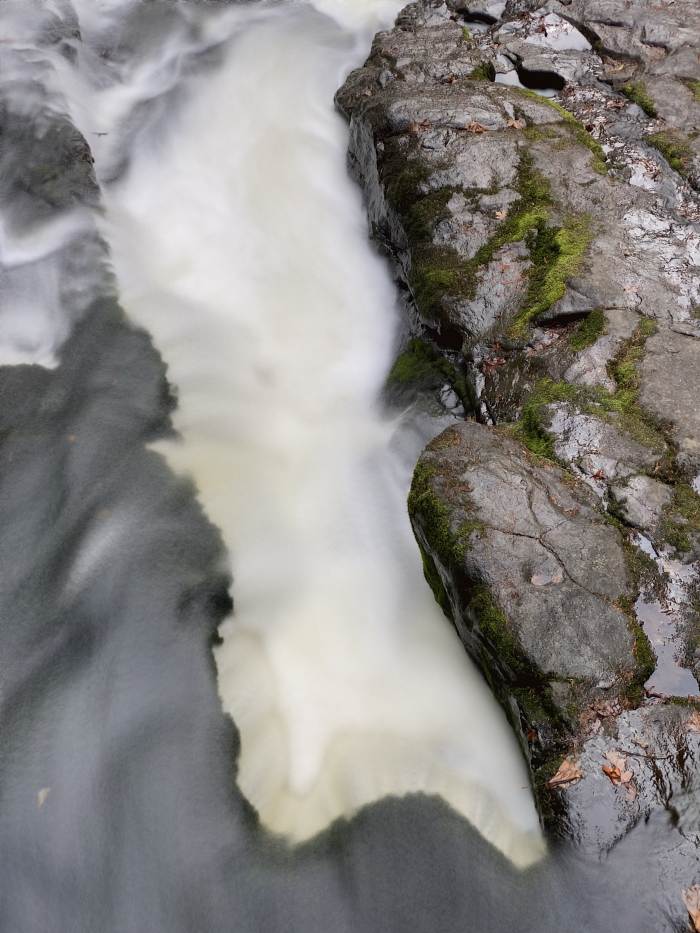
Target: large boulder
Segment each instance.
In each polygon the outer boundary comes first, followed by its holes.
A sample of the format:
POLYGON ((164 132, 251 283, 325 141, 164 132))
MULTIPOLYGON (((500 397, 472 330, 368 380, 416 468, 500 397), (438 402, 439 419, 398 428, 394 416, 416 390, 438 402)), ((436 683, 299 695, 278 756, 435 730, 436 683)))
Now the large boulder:
POLYGON ((465 644, 512 716, 537 769, 574 740, 584 711, 600 700, 625 705, 634 701, 653 666, 650 648, 629 610, 636 596, 635 582, 628 568, 622 536, 601 511, 595 493, 553 463, 533 457, 515 438, 474 422, 462 422, 447 429, 426 448, 417 465, 409 501, 410 517, 423 554, 427 577, 441 605, 452 618, 465 644))

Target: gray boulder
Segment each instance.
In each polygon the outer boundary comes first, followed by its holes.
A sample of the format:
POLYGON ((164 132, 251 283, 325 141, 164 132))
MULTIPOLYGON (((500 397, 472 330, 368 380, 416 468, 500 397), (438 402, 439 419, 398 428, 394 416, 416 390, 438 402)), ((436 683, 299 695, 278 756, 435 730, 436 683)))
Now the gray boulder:
POLYGON ((447 429, 426 448, 416 467, 409 503, 410 518, 424 557, 426 575, 445 611, 451 616, 468 651, 475 657, 511 716, 536 767, 574 741, 581 711, 599 700, 627 704, 650 673, 650 646, 628 613, 636 594, 619 531, 604 518, 593 491, 550 462, 536 460, 515 440, 504 433, 473 422, 463 422, 447 429))

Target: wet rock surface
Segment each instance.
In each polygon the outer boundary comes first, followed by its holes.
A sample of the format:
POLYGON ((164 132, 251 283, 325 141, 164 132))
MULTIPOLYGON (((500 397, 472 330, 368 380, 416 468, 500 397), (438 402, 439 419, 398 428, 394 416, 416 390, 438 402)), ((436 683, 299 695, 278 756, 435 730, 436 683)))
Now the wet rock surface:
MULTIPOLYGON (((426 449, 416 472, 410 510, 433 590, 514 718, 535 768, 538 795, 549 826, 596 851, 611 846, 644 818, 649 825, 677 818, 669 801, 679 786, 695 794, 686 769, 697 753, 694 728, 682 726, 699 692, 694 670, 698 654, 697 571, 700 500, 697 495, 699 460, 700 245, 698 167, 700 13, 696 4, 577 0, 569 3, 510 0, 505 6, 420 2, 406 7, 393 30, 377 35, 367 64, 350 76, 336 98, 351 127, 350 167, 365 188, 372 233, 397 264, 413 331, 448 360, 468 413, 482 423, 452 427, 426 449), (602 772, 619 744, 633 739, 664 751, 633 762, 634 790, 602 772), (547 490, 563 508, 556 536, 578 542, 574 559, 543 547, 552 534, 530 501, 547 490), (564 754, 584 762, 583 777, 550 782, 564 754), (497 645, 479 622, 480 614, 509 636, 497 645), (617 674, 605 681, 605 658, 617 674), (674 695, 691 706, 676 708, 674 695)), ((697 864, 686 811, 678 823, 679 837, 658 849, 663 871, 690 879, 697 864)))
POLYGON ((538 763, 560 744, 573 710, 603 695, 619 702, 635 683, 639 686, 648 677, 631 622, 622 607, 634 596, 633 578, 628 571, 620 532, 605 520, 593 491, 553 464, 523 455, 522 445, 504 433, 473 422, 463 422, 445 431, 427 447, 417 466, 408 506, 430 579, 451 612, 464 641, 479 658, 496 691, 515 697, 524 734, 538 763))

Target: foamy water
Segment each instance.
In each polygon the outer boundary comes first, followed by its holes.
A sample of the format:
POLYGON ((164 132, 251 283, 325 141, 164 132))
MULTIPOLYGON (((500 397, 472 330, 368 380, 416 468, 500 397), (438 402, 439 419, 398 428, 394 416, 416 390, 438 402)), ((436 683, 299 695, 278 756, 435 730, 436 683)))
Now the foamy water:
MULTIPOLYGON (((237 7, 203 17, 195 33, 174 33, 153 57, 103 89, 69 63, 57 62, 73 117, 93 143, 107 212, 101 224, 110 245, 122 301, 130 316, 152 334, 179 396, 174 419, 180 440, 158 446, 176 470, 193 477, 208 515, 223 533, 231 555, 235 612, 222 628, 223 644, 216 652, 220 698, 242 733, 238 782, 268 828, 300 841, 387 794, 439 793, 520 866, 542 855, 543 845, 522 757, 506 720, 426 587, 405 508, 412 462, 398 453, 401 424, 382 415, 378 397, 395 348, 399 312, 390 272, 369 245, 360 193, 346 173, 347 128, 333 109, 333 94, 350 68, 363 62, 375 29, 390 22, 398 4, 328 0, 314 8, 302 5, 237 7), (119 142, 135 102, 162 98, 169 101, 132 140, 128 173, 108 185, 121 156, 119 142), (186 92, 167 98, 182 83, 184 54, 226 40, 223 62, 188 78, 186 92)), ((86 32, 104 27, 119 14, 120 4, 80 2, 86 32)), ((83 66, 98 69, 85 54, 83 66)))

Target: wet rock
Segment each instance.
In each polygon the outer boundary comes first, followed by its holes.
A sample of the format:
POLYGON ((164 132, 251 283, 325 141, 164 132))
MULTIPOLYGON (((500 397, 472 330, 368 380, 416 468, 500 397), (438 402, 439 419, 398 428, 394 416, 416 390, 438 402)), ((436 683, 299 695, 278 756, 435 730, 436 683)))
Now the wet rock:
POLYGON ((618 531, 604 519, 593 493, 557 466, 531 458, 518 442, 499 431, 468 421, 448 429, 426 448, 416 468, 409 504, 412 523, 424 556, 426 575, 444 609, 451 615, 462 639, 525 734, 531 736, 530 749, 537 763, 558 747, 572 742, 571 712, 601 696, 621 702, 632 684, 646 678, 637 640, 624 606, 636 593, 618 531))
POLYGON ((654 537, 657 532, 665 509, 673 499, 672 491, 668 486, 645 475, 633 475, 625 482, 612 485, 609 492, 616 511, 626 523, 648 533, 654 537))
POLYGON ((584 475, 600 482, 604 490, 606 484, 629 476, 641 469, 651 469, 659 460, 660 454, 639 443, 619 429, 614 420, 610 421, 577 410, 567 403, 554 403, 545 407, 543 414, 545 429, 554 437, 554 453, 561 460, 577 468, 584 475))
POLYGON ((700 397, 700 328, 697 338, 664 326, 646 342, 646 354, 640 365, 641 383, 640 401, 649 411, 670 424, 673 438, 678 447, 678 458, 681 464, 690 471, 697 473, 700 468, 700 407, 697 402, 700 397))
POLYGON ((614 381, 607 371, 608 366, 614 358, 623 343, 631 338, 640 322, 638 316, 632 312, 619 309, 609 309, 604 312, 605 319, 604 332, 590 347, 584 348, 564 374, 564 379, 573 384, 591 387, 598 385, 613 393, 616 387, 614 381))
POLYGON ((589 34, 593 34, 603 50, 654 67, 669 53, 697 45, 697 8, 693 0, 678 0, 674 3, 649 5, 642 2, 628 2, 624 0, 573 0, 569 3, 552 2, 549 6, 583 28, 589 34))
POLYGON ((694 708, 662 703, 655 703, 639 709, 616 714, 614 707, 602 704, 590 712, 585 725, 588 733, 574 759, 582 777, 578 780, 549 790, 550 794, 566 805, 567 833, 581 845, 594 851, 608 851, 637 825, 649 820, 670 820, 675 826, 675 842, 670 848, 673 855, 671 864, 667 855, 660 860, 666 881, 681 887, 689 883, 696 868, 697 825, 691 800, 680 792, 691 787, 697 795, 697 764, 700 751, 700 732, 697 727, 698 715, 694 708), (686 801, 680 812, 674 808, 674 797, 686 801))
MULTIPOLYGON (((565 10, 524 5, 514 7, 488 32, 465 36, 448 8, 435 2, 412 4, 399 16, 396 28, 377 37, 367 64, 352 74, 336 98, 351 124, 350 163, 366 189, 373 231, 396 259, 420 321, 445 349, 500 344, 538 322, 573 321, 601 307, 618 316, 634 312, 679 324, 688 321, 700 299, 697 232, 685 218, 700 217, 700 209, 677 178, 674 150, 656 141, 661 122, 620 116, 621 109, 638 106, 599 80, 608 65, 591 46, 594 34, 565 10), (555 76, 561 102, 551 103, 529 91, 490 82, 496 73, 507 76, 509 70, 523 81, 544 85, 547 72, 555 76)), ((611 385, 599 362, 582 360, 570 378, 583 385, 611 385)), ((485 410, 497 412, 500 398, 489 394, 491 379, 472 365, 469 376, 482 393, 485 410)))
MULTIPOLYGON (((646 824, 668 819, 670 798, 687 778, 684 762, 696 754, 677 708, 645 699, 644 688, 659 681, 673 694, 695 680, 689 669, 700 628, 692 597, 700 531, 700 501, 689 484, 700 471, 699 391, 700 205, 698 198, 700 16, 693 0, 649 5, 639 0, 511 0, 495 13, 464 1, 412 3, 399 17, 396 28, 378 37, 369 60, 348 79, 337 99, 351 126, 350 165, 365 189, 373 233, 393 258, 408 295, 414 329, 427 332, 472 388, 475 414, 483 423, 452 426, 426 450, 417 468, 409 508, 430 584, 510 714, 533 764, 537 796, 548 824, 598 852, 646 824), (659 750, 642 762, 625 753, 630 779, 616 784, 601 769, 631 740, 659 750), (553 788, 546 781, 566 753, 581 763, 582 779, 553 788), (487 29, 459 35, 468 15, 495 20, 487 29), (652 637, 659 654, 657 663, 640 623, 652 637)), ((686 876, 690 848, 674 836, 659 854, 667 878, 686 876)))

